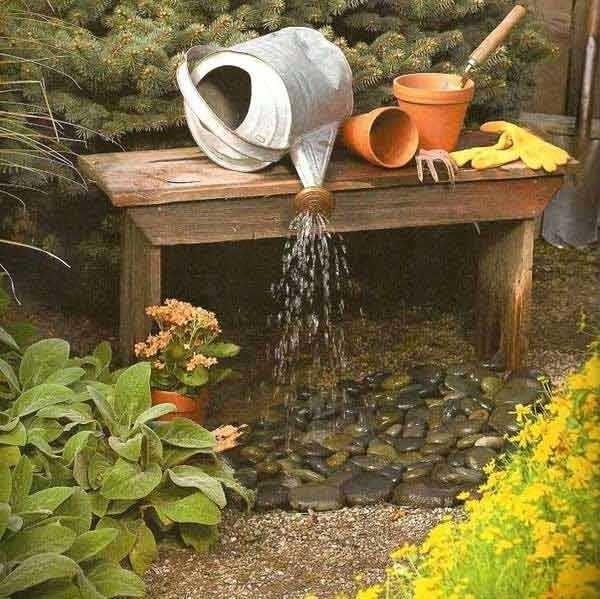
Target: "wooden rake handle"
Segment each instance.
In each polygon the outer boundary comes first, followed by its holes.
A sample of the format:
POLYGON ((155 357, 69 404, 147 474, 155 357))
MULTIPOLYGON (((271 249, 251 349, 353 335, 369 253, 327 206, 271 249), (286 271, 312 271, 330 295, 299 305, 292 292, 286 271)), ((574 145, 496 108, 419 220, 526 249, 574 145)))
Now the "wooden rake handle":
POLYGON ((526 9, 521 5, 516 5, 506 16, 502 21, 483 41, 470 55, 469 62, 472 66, 478 65, 484 63, 487 59, 503 42, 507 37, 512 29, 523 17, 526 13, 526 9))

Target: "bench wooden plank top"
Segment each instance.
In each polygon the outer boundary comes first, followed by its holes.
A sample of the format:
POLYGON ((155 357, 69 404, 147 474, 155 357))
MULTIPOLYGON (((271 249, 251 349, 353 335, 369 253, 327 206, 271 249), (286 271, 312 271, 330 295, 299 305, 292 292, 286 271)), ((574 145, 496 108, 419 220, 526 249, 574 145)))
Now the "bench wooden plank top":
MULTIPOLYGON (((252 198, 295 194, 303 188, 293 166, 287 158, 261 171, 248 173, 227 170, 215 164, 196 146, 173 149, 111 153, 81 156, 79 162, 81 170, 104 191, 115 206, 129 208, 134 207, 233 198, 252 198)), ((327 173, 325 186, 332 191, 354 191, 403 186, 408 187, 420 186, 414 165, 396 169, 380 168, 348 154, 342 147, 335 148, 327 173)), ((564 176, 564 169, 551 174, 528 169, 521 162, 502 168, 479 170, 462 168, 457 177, 457 183, 564 176)), ((462 135, 460 147, 492 144, 496 137, 470 130, 462 135)))

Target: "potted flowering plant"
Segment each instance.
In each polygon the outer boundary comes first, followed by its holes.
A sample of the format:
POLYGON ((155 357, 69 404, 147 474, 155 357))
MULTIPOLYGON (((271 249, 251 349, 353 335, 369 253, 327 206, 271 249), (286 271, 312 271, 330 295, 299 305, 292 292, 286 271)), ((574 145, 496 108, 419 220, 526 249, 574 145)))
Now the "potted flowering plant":
POLYGON ((173 403, 179 411, 168 414, 163 418, 169 419, 183 415, 193 419, 200 423, 204 421, 210 397, 206 386, 221 382, 232 373, 231 369, 217 366, 222 359, 234 357, 239 353, 240 347, 232 343, 218 341, 221 331, 218 321, 214 313, 188 303, 173 299, 166 299, 163 305, 150 306, 146 308, 146 314, 154 320, 158 328, 157 333, 150 335, 146 341, 135 345, 135 353, 138 358, 150 360, 152 366, 151 383, 153 404, 173 403))

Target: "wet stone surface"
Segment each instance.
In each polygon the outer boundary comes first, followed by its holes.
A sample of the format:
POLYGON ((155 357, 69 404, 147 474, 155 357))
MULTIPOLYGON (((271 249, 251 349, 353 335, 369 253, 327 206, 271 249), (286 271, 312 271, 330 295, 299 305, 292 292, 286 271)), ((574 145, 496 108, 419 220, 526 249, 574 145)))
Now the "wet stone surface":
POLYGON ((227 454, 240 482, 257 490, 256 508, 260 510, 287 509, 302 511, 328 511, 350 506, 389 502, 407 506, 431 508, 452 506, 458 502, 456 495, 465 490, 475 490, 485 479, 485 466, 510 448, 504 437, 518 431, 514 406, 543 401, 542 386, 536 378, 543 374, 532 368, 507 376, 495 369, 477 364, 458 363, 446 367, 434 364, 417 365, 405 372, 374 372, 359 380, 342 380, 334 390, 312 389, 306 386, 291 390, 287 403, 270 406, 269 413, 250 426, 242 444, 227 454))

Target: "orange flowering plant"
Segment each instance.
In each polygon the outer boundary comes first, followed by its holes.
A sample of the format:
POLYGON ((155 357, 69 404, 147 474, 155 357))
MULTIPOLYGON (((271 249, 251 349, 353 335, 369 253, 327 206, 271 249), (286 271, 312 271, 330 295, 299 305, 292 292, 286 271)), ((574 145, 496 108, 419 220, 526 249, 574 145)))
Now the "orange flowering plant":
POLYGON ((232 343, 218 341, 221 331, 219 323, 214 313, 188 303, 174 299, 167 299, 162 305, 148 306, 145 313, 154 320, 158 328, 157 332, 149 336, 145 342, 135 344, 135 353, 138 358, 151 361, 152 367, 151 384, 153 388, 175 391, 192 396, 201 387, 207 384, 221 382, 233 373, 231 369, 217 366, 222 359, 234 357, 239 353, 240 347, 232 343))

